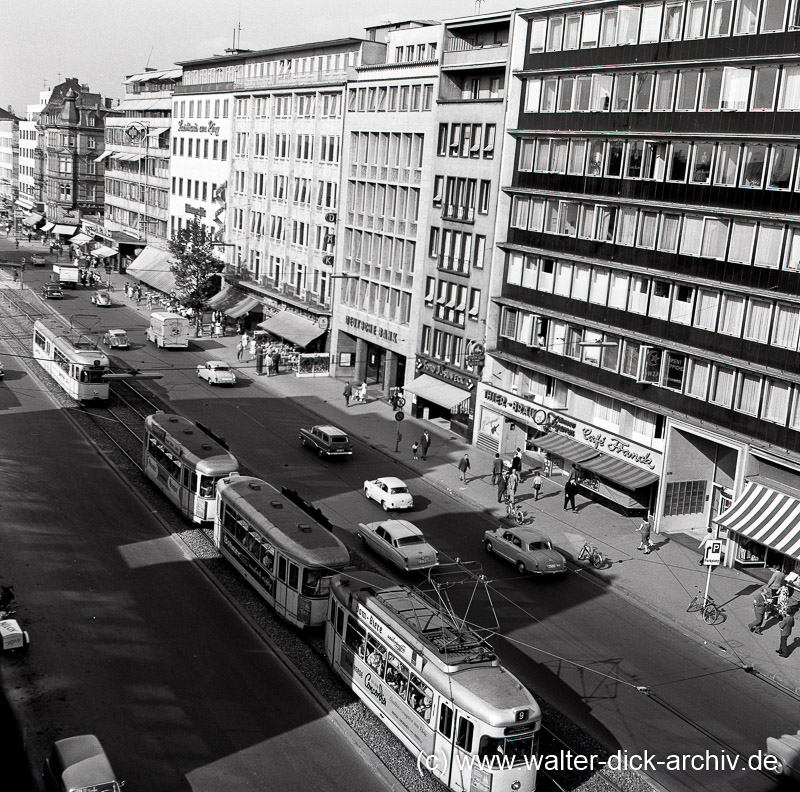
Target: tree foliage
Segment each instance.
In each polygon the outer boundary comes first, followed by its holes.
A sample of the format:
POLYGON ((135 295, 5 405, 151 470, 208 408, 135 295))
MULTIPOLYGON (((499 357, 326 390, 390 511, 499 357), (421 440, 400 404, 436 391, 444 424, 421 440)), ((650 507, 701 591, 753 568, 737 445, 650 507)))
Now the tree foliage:
POLYGON ((215 253, 212 246, 213 236, 207 233, 205 227, 194 219, 175 234, 169 244, 169 249, 174 261, 170 269, 175 278, 177 297, 181 304, 192 309, 199 314, 205 309, 208 301, 218 289, 218 279, 214 277, 224 269, 224 263, 215 253))

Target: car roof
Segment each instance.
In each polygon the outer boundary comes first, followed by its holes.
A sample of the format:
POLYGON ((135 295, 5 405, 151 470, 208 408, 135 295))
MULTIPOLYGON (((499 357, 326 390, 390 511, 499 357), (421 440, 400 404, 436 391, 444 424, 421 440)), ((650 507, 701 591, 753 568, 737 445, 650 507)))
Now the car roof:
POLYGON ((400 486, 404 487, 406 486, 405 482, 400 479, 396 477, 382 477, 374 480, 379 481, 385 484, 390 487, 400 486))
POLYGON ((500 528, 501 531, 510 531, 522 539, 527 542, 542 541, 550 541, 550 538, 546 535, 534 529, 523 527, 516 527, 506 528, 502 526, 500 528))
POLYGON ((331 425, 317 425, 312 428, 327 434, 337 434, 346 435, 346 432, 338 428, 331 425))
POLYGON ((370 524, 370 528, 374 525, 376 527, 381 526, 391 534, 393 538, 400 538, 410 536, 423 536, 422 531, 415 525, 409 521, 400 519, 391 519, 370 524))
POLYGON ((112 335, 116 335, 125 334, 127 333, 127 331, 123 329, 109 329, 107 332, 112 335))
POLYGON ((229 367, 229 364, 227 362, 220 360, 208 360, 205 365, 211 367, 222 366, 229 367))
POLYGON ((80 735, 56 741, 53 747, 53 754, 63 771, 62 780, 67 789, 82 788, 108 783, 115 780, 114 772, 97 737, 93 735, 80 735))

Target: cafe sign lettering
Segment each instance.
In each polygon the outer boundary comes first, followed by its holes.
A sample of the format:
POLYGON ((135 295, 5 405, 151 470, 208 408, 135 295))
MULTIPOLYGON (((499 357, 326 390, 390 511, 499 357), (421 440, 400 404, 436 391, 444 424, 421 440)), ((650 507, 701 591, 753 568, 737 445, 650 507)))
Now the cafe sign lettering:
POLYGON ((179 121, 178 126, 178 132, 207 133, 214 136, 219 136, 220 128, 219 126, 210 121, 206 124, 200 125, 183 121, 179 121))
POLYGON ((583 433, 584 441, 598 450, 602 448, 605 452, 619 455, 629 461, 647 467, 651 470, 654 470, 656 466, 649 451, 645 453, 640 453, 631 449, 631 444, 618 438, 610 437, 589 427, 583 427, 583 433))
POLYGON ((432 375, 438 378, 452 383, 457 386, 470 391, 474 388, 475 380, 471 378, 449 369, 447 367, 429 360, 418 359, 416 365, 416 369, 418 373, 424 373, 432 375))

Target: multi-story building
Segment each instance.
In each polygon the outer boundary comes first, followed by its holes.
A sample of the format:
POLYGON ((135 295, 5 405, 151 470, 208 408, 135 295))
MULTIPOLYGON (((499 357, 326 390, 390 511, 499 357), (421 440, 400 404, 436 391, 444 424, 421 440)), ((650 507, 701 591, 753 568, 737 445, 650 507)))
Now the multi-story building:
POLYGON ((337 295, 332 334, 333 360, 338 377, 380 385, 386 393, 412 377, 420 327, 419 316, 424 280, 421 276, 425 261, 425 237, 433 181, 423 176, 431 173, 435 149, 435 115, 441 24, 423 21, 412 21, 366 29, 370 39, 381 43, 380 59, 360 63, 347 90, 347 111, 344 128, 342 199, 338 218, 339 236, 336 247, 337 295))
POLYGON ((212 306, 235 317, 248 312, 253 323, 263 317, 266 330, 308 351, 327 351, 333 287, 335 229, 339 200, 345 84, 354 77, 357 65, 376 61, 383 49, 382 44, 351 38, 232 55, 226 62, 234 69, 231 132, 231 167, 227 198, 226 240, 230 253, 225 278, 228 289, 212 306))
POLYGON ((91 92, 75 78, 70 78, 55 87, 45 108, 41 111, 37 128, 44 136, 45 155, 44 186, 45 209, 48 223, 42 228, 51 234, 69 237, 74 233, 84 216, 101 216, 104 203, 104 164, 96 162, 104 147, 104 120, 111 112, 112 100, 91 92))
POLYGON ((40 113, 46 107, 52 92, 50 88, 40 92, 38 102, 27 106, 26 117, 19 122, 19 193, 16 202, 19 210, 18 217, 30 227, 35 225, 44 218, 44 148, 43 133, 37 128, 40 113), (34 212, 38 217, 30 217, 34 212))
POLYGON ((485 335, 496 212, 506 104, 505 100, 514 16, 512 12, 474 16, 445 22, 436 110, 435 156, 426 181, 432 183, 429 222, 421 248, 424 279, 423 299, 418 306, 422 324, 415 367, 417 378, 407 383, 407 390, 414 394, 415 416, 446 418, 452 430, 472 440, 477 390, 483 367, 485 335))
POLYGON ((522 69, 517 72, 506 196, 499 213, 506 226, 490 324, 491 367, 481 391, 481 433, 493 430, 503 448, 520 444, 550 453, 554 465, 576 463, 588 474, 583 487, 617 506, 652 508, 660 530, 687 530, 716 524, 729 531, 728 564, 800 558, 796 516, 800 510, 800 358, 800 216, 797 205, 800 86, 798 10, 781 0, 668 0, 642 4, 598 3, 553 7, 523 14, 529 25, 522 69))
POLYGON ((181 69, 161 70, 149 69, 144 72, 127 76, 125 83, 125 97, 115 109, 117 114, 107 117, 105 127, 105 151, 97 158, 105 163, 105 191, 104 228, 100 236, 106 248, 116 254, 123 269, 149 244, 160 251, 166 248, 169 223, 170 159, 170 136, 173 90, 181 82, 181 69))
POLYGON ((9 217, 13 211, 14 202, 17 194, 19 145, 18 146, 19 126, 19 120, 10 109, 7 111, 0 108, 0 211, 5 217, 9 217))

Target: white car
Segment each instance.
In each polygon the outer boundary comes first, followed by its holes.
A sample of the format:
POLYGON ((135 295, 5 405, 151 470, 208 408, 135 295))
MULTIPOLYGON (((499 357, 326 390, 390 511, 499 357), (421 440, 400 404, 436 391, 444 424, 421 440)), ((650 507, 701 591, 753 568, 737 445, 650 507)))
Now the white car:
POLYGON ((91 297, 91 302, 98 306, 103 307, 109 307, 112 305, 112 301, 111 297, 109 293, 104 291, 94 293, 91 297))
POLYGON ((213 360, 197 366, 197 376, 205 380, 212 385, 235 385, 236 381, 236 377, 229 364, 223 361, 217 361, 213 360))
POLYGON ((776 775, 785 778, 788 784, 788 780, 800 781, 800 731, 794 734, 784 734, 780 738, 768 737, 766 745, 767 753, 773 757, 775 762, 775 766, 767 768, 776 775))
POLYGON ((103 335, 103 344, 110 347, 124 349, 129 348, 129 343, 126 331, 122 329, 110 329, 103 335))
POLYGON ((409 521, 403 520, 387 520, 382 522, 359 524, 359 530, 357 534, 362 541, 380 555, 404 572, 427 569, 439 566, 438 553, 425 539, 422 531, 409 521))
POLYGON ((385 477, 372 480, 364 481, 364 493, 366 497, 379 503, 385 511, 401 509, 413 509, 413 499, 405 483, 397 477, 385 477))

